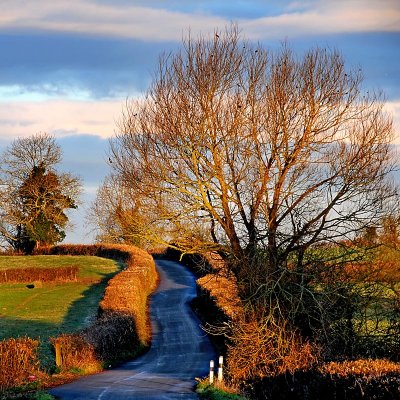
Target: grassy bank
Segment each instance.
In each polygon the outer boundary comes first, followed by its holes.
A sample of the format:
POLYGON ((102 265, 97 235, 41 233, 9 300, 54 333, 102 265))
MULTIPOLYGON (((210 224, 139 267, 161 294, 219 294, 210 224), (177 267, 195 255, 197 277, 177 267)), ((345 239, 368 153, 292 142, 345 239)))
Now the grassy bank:
MULTIPOLYGON (((59 267, 52 262, 46 263, 46 258, 40 258, 40 267, 32 265, 32 261, 37 257, 28 257, 19 271, 15 264, 5 263, 4 268, 0 270, 0 281, 7 281, 5 285, 18 287, 36 295, 28 296, 25 302, 31 315, 26 320, 37 326, 40 333, 39 340, 24 337, 0 340, 0 398, 24 398, 25 394, 69 381, 81 375, 99 371, 106 366, 131 359, 149 344, 151 337, 148 315, 148 297, 157 285, 157 275, 153 259, 148 253, 131 246, 100 244, 102 245, 66 245, 43 249, 46 256, 52 256, 47 260, 56 260, 66 256, 69 265, 75 260, 98 258, 113 268, 95 269, 93 262, 89 262, 86 269, 59 267), (50 305, 60 299, 64 303, 74 284, 88 284, 88 289, 79 292, 79 298, 70 303, 63 318, 58 318, 59 323, 50 321, 50 314, 46 309, 38 319, 39 311, 32 312, 31 302, 38 297, 43 297, 38 289, 53 288, 67 285, 67 294, 54 296, 45 304, 50 305), (37 354, 38 345, 50 348, 50 343, 58 349, 58 369, 43 369, 44 363, 55 365, 54 353, 50 350, 48 359, 43 360, 43 354, 39 354, 41 366, 38 361, 37 354), (49 265, 40 272, 40 276, 44 276, 43 281, 30 282, 29 274, 37 276, 37 269, 49 265), (95 301, 91 295, 106 282, 102 281, 111 277, 103 291, 99 291, 95 301), (74 329, 61 331, 68 319, 74 329), (93 306, 93 313, 86 313, 88 305, 93 306), (17 276, 19 280, 15 282, 8 278, 17 276), (6 277, 1 277, 5 269, 9 272, 6 277), (57 273, 47 272, 58 267, 57 273), (55 334, 48 328, 56 328, 55 334), (74 309, 78 312, 74 317, 74 309), (121 273, 115 274, 120 269, 121 273)), ((19 318, 13 317, 13 330, 19 318)), ((26 332, 26 327, 20 330, 26 332)))
POLYGON ((44 256, 0 256, 0 273, 11 269, 48 268, 54 269, 73 265, 78 267, 77 280, 64 282, 56 281, 31 281, 28 276, 23 282, 5 283, 0 284, 0 339, 15 337, 26 336, 41 340, 40 355, 43 366, 47 368, 51 366, 52 352, 48 339, 63 332, 72 332, 87 326, 91 320, 96 317, 99 303, 103 296, 107 281, 121 269, 116 261, 92 256, 57 256, 48 255, 44 256))

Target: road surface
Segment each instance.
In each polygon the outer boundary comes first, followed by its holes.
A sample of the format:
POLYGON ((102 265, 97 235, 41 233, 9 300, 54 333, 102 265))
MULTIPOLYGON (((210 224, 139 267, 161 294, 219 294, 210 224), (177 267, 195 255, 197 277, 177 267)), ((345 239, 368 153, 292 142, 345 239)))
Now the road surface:
POLYGON ((163 260, 157 260, 157 267, 160 277, 160 285, 151 299, 151 314, 153 334, 152 344, 150 350, 142 356, 117 368, 94 375, 82 378, 72 383, 60 386, 51 390, 50 393, 58 398, 67 400, 116 399, 197 399, 197 395, 193 391, 196 377, 204 377, 208 372, 209 361, 216 358, 208 338, 200 328, 198 320, 190 308, 189 303, 196 294, 195 279, 193 275, 179 263, 163 260))

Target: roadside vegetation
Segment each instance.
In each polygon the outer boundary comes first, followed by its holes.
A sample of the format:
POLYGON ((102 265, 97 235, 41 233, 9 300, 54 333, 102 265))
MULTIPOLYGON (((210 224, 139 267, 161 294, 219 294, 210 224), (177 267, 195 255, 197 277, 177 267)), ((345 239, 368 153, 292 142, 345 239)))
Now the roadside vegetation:
POLYGON ((11 257, 0 270, 5 272, 10 264, 13 270, 18 269, 17 259, 27 261, 21 266, 24 283, 7 283, 8 295, 4 296, 8 303, 10 319, 8 336, 21 336, 0 341, 0 396, 7 398, 71 380, 74 376, 96 372, 135 356, 148 346, 151 336, 148 319, 147 298, 156 286, 157 276, 153 259, 145 252, 132 246, 110 245, 74 246, 52 246, 37 250, 47 255, 23 257, 19 256, 11 257), (27 271, 33 271, 25 265, 36 265, 46 266, 50 270, 61 268, 65 271, 71 272, 67 264, 67 260, 82 267, 71 282, 62 277, 62 281, 48 282, 25 280, 27 271), (33 338, 22 336, 22 332, 31 334, 33 338), (24 293, 14 297, 11 293, 24 293))
POLYGON ((196 393, 199 395, 200 399, 209 400, 249 400, 245 397, 237 394, 237 389, 233 389, 222 382, 221 383, 217 382, 216 384, 210 384, 208 380, 206 379, 199 382, 196 389, 196 393))

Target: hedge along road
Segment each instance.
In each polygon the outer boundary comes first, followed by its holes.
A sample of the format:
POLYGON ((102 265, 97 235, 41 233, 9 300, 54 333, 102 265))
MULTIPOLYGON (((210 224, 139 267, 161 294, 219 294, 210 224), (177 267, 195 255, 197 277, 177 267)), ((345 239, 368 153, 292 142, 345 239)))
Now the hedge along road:
POLYGON ((82 378, 72 383, 60 386, 51 390, 51 394, 62 399, 104 399, 198 399, 194 392, 195 378, 207 376, 210 359, 216 359, 209 339, 201 329, 199 321, 191 309, 189 303, 196 295, 195 277, 179 263, 159 259, 156 263, 160 278, 160 285, 151 299, 150 309, 153 333, 152 345, 149 351, 142 356, 117 368, 94 375, 82 378))

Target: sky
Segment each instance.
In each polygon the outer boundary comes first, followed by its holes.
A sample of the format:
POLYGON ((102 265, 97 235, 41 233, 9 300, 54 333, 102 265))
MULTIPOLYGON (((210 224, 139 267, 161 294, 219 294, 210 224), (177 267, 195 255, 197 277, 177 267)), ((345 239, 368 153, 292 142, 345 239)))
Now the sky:
POLYGON ((91 243, 95 237, 85 221, 86 210, 95 196, 96 190, 108 172, 107 159, 108 140, 113 136, 126 99, 138 97, 149 87, 159 55, 177 50, 190 29, 192 35, 206 35, 235 23, 248 40, 259 42, 267 49, 276 49, 285 40, 299 54, 314 46, 340 50, 349 68, 362 68, 365 78, 364 85, 366 89, 381 90, 385 93, 388 111, 393 114, 397 136, 396 142, 400 145, 400 0, 306 0, 302 1, 250 0, 12 0, 0 0, 0 151, 4 150, 14 139, 44 132, 54 135, 63 150, 64 160, 60 168, 81 177, 84 189, 79 210, 69 214, 75 229, 67 231, 66 243, 91 243))

